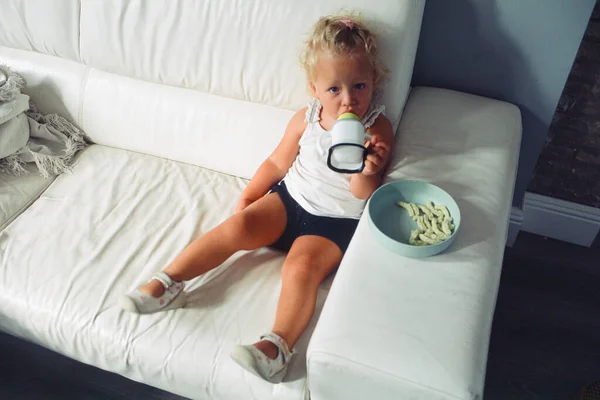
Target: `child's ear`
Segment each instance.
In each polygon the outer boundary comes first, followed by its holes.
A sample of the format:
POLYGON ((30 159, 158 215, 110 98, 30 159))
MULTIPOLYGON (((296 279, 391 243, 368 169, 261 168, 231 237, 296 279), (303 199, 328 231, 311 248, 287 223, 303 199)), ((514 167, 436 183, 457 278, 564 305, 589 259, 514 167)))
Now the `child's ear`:
POLYGON ((317 89, 315 84, 313 83, 315 82, 310 81, 309 83, 309 87, 313 96, 313 97, 317 98, 317 89))

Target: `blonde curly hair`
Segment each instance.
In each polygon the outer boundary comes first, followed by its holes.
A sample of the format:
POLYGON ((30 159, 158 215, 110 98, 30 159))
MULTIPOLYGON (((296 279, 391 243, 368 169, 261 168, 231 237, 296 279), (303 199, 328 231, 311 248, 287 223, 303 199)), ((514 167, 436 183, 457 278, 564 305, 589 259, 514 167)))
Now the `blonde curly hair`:
POLYGON ((372 66, 375 73, 375 83, 377 87, 386 80, 389 74, 389 70, 380 59, 375 35, 366 25, 358 14, 347 13, 338 15, 321 17, 315 24, 300 56, 300 61, 309 82, 314 78, 314 69, 321 54, 327 54, 333 56, 345 55, 351 57, 355 56, 366 55, 372 66))

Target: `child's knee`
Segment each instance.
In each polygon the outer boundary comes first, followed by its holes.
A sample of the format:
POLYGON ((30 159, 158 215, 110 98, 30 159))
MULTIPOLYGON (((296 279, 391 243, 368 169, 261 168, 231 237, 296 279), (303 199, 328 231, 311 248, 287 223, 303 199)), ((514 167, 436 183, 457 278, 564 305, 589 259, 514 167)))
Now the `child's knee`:
POLYGON ((313 283, 320 283, 319 275, 316 267, 315 266, 315 260, 308 255, 301 254, 291 258, 287 258, 282 267, 282 281, 291 280, 296 282, 308 284, 313 283))
POLYGON ((222 224, 222 228, 224 239, 229 241, 234 242, 240 241, 248 237, 251 233, 251 217, 248 212, 249 211, 245 210, 235 214, 222 224))

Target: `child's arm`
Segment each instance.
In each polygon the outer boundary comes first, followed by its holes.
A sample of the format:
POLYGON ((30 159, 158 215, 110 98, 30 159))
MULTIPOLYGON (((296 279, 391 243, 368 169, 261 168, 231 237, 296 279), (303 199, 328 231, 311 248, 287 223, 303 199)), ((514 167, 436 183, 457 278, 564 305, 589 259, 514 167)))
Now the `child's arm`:
POLYGON ((385 116, 380 115, 375 122, 373 126, 367 130, 367 133, 373 136, 372 140, 368 143, 369 151, 362 173, 352 175, 350 182, 350 189, 352 194, 359 199, 367 199, 380 185, 384 174, 389 162, 389 157, 393 144, 393 129, 389 120, 385 116))
POLYGON ((299 151, 299 141, 306 127, 305 119, 306 107, 296 113, 291 119, 287 126, 284 136, 272 154, 262 163, 246 188, 243 192, 235 211, 239 212, 255 201, 259 199, 265 195, 273 185, 283 179, 292 165, 299 151))

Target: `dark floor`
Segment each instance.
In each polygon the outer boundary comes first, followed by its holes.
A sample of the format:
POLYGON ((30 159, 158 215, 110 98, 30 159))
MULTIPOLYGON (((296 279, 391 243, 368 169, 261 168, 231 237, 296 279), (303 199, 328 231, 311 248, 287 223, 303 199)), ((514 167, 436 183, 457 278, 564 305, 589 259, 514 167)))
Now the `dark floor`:
MULTIPOLYGON (((527 234, 521 233, 514 247, 506 251, 505 260, 491 339, 485 394, 485 400, 574 399, 579 389, 588 382, 600 379, 600 248, 584 248, 527 234)), ((175 396, 55 355, 45 350, 34 348, 4 335, 0 335, 0 399, 81 399, 85 400, 128 399, 182 399, 175 396)))
POLYGON ((521 232, 514 247, 506 250, 503 271, 491 338, 485 394, 485 400, 571 399, 584 384, 594 380, 600 380, 600 248, 585 248, 521 232))

